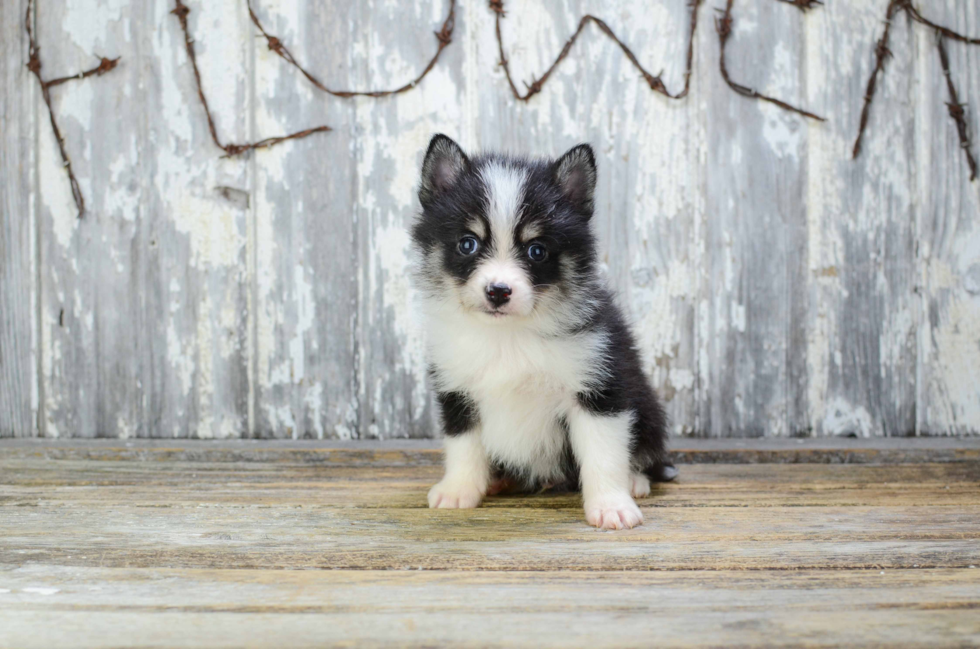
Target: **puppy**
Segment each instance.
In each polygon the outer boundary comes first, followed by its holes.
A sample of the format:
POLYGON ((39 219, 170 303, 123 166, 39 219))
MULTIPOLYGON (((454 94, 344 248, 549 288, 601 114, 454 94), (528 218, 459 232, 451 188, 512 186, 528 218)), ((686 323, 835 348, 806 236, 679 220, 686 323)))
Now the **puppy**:
POLYGON ((669 479, 676 473, 666 460, 666 416, 642 370, 634 338, 599 275, 595 238, 590 226, 597 173, 593 150, 586 144, 575 146, 556 161, 525 159, 492 154, 468 157, 452 139, 438 134, 430 142, 422 167, 419 194, 422 211, 411 232, 417 256, 417 280, 423 299, 433 384, 440 402, 445 438, 445 476, 427 495, 431 508, 476 508, 498 481, 517 482, 529 490, 560 485, 581 486, 587 523, 603 529, 631 528, 642 523, 643 516, 633 499, 650 493, 650 479, 669 479))

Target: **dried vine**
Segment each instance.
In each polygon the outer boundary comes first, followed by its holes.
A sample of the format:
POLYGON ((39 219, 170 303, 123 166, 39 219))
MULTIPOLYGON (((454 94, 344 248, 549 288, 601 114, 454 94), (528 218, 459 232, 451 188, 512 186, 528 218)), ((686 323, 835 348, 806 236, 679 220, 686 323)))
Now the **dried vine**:
MULTIPOLYGON (((732 13, 734 0, 727 0, 726 6, 721 17, 716 20, 716 30, 719 36, 720 50, 720 57, 719 64, 721 75, 729 87, 737 93, 744 96, 773 104, 785 110, 819 121, 826 121, 822 117, 778 99, 761 93, 751 88, 733 81, 730 77, 727 67, 725 54, 726 50, 726 45, 731 35, 731 30, 733 22, 732 13)), ((791 2, 804 10, 803 4, 810 4, 801 2, 791 2)))
POLYGON ((266 30, 253 9, 251 0, 246 0, 250 17, 252 21, 266 40, 269 48, 294 67, 318 89, 333 96, 345 98, 364 96, 378 98, 403 93, 414 88, 423 80, 436 64, 443 50, 451 43, 455 22, 455 10, 456 0, 450 0, 450 5, 448 13, 439 31, 434 32, 438 42, 437 50, 423 70, 418 76, 401 86, 388 90, 369 90, 365 91, 351 90, 335 90, 328 87, 299 63, 290 51, 279 38, 271 34, 266 30))
POLYGON ((513 79, 504 49, 501 27, 501 21, 505 17, 504 0, 489 0, 489 6, 496 14, 496 36, 500 57, 499 64, 503 69, 513 95, 517 100, 527 102, 530 98, 539 93, 558 65, 566 58, 574 44, 588 23, 592 22, 607 36, 617 44, 634 67, 638 70, 652 90, 672 99, 681 99, 689 93, 692 70, 694 41, 698 11, 702 0, 691 0, 691 19, 688 32, 688 44, 684 88, 674 95, 667 89, 660 76, 652 74, 642 66, 632 51, 613 31, 602 19, 590 14, 583 15, 576 30, 568 40, 555 60, 539 79, 532 79, 531 84, 525 83, 527 90, 523 95, 518 89, 513 79))
POLYGON ((940 33, 937 39, 937 46, 951 101, 947 102, 949 114, 956 124, 961 145, 967 158, 968 165, 971 173, 969 180, 974 181, 977 176, 977 162, 972 153, 966 122, 964 105, 959 102, 958 93, 951 76, 948 57, 944 41, 944 36, 940 33))
POLYGON ((50 88, 71 81, 84 79, 93 76, 98 76, 110 71, 116 67, 119 58, 112 59, 101 57, 99 65, 94 68, 80 72, 76 74, 45 81, 41 74, 42 63, 40 57, 40 48, 37 43, 35 37, 32 17, 37 15, 34 9, 34 0, 28 0, 25 19, 25 26, 29 43, 29 57, 27 65, 28 70, 36 77, 40 87, 43 99, 47 108, 51 125, 69 181, 73 198, 78 210, 78 217, 82 218, 85 212, 85 206, 84 197, 72 167, 71 161, 53 110, 50 92, 50 88))
POLYGON ((222 143, 217 133, 216 127, 203 87, 201 77, 197 63, 193 39, 190 35, 187 18, 191 10, 180 0, 175 0, 175 9, 170 12, 178 18, 183 33, 186 51, 194 73, 199 98, 204 109, 212 139, 216 146, 224 151, 227 157, 233 157, 254 149, 268 148, 285 141, 304 138, 312 134, 332 130, 329 126, 324 125, 285 135, 267 138, 259 141, 239 144, 235 143, 222 143))
POLYGON ((948 28, 937 24, 923 17, 919 11, 914 7, 910 0, 900 0, 900 2, 907 13, 913 20, 933 29, 944 37, 968 44, 980 45, 980 37, 969 37, 958 33, 948 28))
POLYGON ((852 159, 856 159, 860 153, 862 140, 869 118, 871 105, 875 94, 878 76, 884 73, 885 60, 892 55, 888 47, 891 25, 895 14, 902 5, 903 0, 891 0, 886 11, 885 27, 882 36, 878 41, 875 50, 876 63, 867 84, 860 120, 858 134, 852 150, 852 159))
MULTIPOLYGON (((950 116, 954 122, 970 168, 970 181, 978 176, 977 162, 973 155, 965 115, 965 105, 960 103, 957 90, 951 76, 944 39, 980 46, 980 38, 967 36, 926 19, 909 0, 891 0, 887 7, 884 31, 875 48, 875 64, 867 84, 857 137, 852 152, 854 158, 859 156, 879 78, 884 75, 886 59, 892 55, 888 47, 892 22, 899 11, 904 11, 911 20, 936 31, 937 44, 950 98, 947 104, 950 116)), ((524 84, 527 90, 522 93, 513 79, 503 42, 501 22, 505 16, 504 0, 489 0, 489 7, 495 14, 495 29, 501 65, 514 98, 525 103, 539 93, 557 68, 568 55, 587 25, 593 23, 617 45, 653 91, 672 99, 681 99, 689 94, 693 67, 694 43, 701 0, 692 0, 683 88, 675 94, 669 91, 659 74, 653 74, 642 65, 633 52, 602 19, 591 14, 584 15, 556 58, 540 77, 524 84)), ((438 42, 437 49, 424 68, 415 78, 396 88, 383 90, 337 90, 328 87, 296 60, 292 53, 278 37, 268 32, 253 8, 251 0, 246 0, 250 18, 265 39, 269 48, 295 68, 316 88, 333 96, 345 98, 361 96, 378 98, 403 93, 415 88, 436 65, 444 49, 451 43, 455 24, 456 0, 450 0, 448 13, 439 30, 434 32, 438 42)), ((120 59, 100 58, 99 65, 79 73, 45 81, 41 73, 40 49, 35 38, 32 18, 36 17, 35 0, 28 0, 25 21, 29 44, 28 68, 37 78, 71 187, 79 218, 85 213, 84 199, 52 107, 50 88, 66 83, 104 74, 114 69, 120 59)), ((324 125, 285 135, 244 143, 222 143, 205 93, 187 20, 190 9, 182 0, 174 0, 176 6, 171 12, 177 17, 184 36, 185 48, 192 67, 199 96, 214 144, 225 152, 226 157, 236 156, 251 150, 271 147, 283 142, 331 130, 329 126, 324 125)), ((776 98, 761 93, 732 79, 726 65, 726 47, 732 33, 734 0, 727 0, 722 15, 715 21, 720 47, 719 70, 727 85, 740 95, 770 103, 783 109, 815 120, 824 121, 820 116, 776 98)), ((777 0, 806 11, 822 4, 821 0, 777 0)))
POLYGON ((884 60, 892 55, 888 47, 889 33, 894 16, 901 9, 911 20, 928 27, 936 32, 940 60, 946 80, 950 100, 947 104, 950 116, 956 125, 961 145, 964 150, 970 170, 970 182, 977 178, 977 162, 973 155, 965 115, 965 105, 959 102, 957 90, 950 74, 949 63, 944 41, 946 38, 971 45, 980 45, 980 38, 967 36, 933 22, 926 18, 916 9, 911 0, 891 0, 887 8, 884 32, 876 47, 876 63, 869 79, 865 95, 858 132, 853 149, 853 159, 860 155, 862 139, 868 123, 871 104, 873 100, 878 76, 884 73, 884 60))

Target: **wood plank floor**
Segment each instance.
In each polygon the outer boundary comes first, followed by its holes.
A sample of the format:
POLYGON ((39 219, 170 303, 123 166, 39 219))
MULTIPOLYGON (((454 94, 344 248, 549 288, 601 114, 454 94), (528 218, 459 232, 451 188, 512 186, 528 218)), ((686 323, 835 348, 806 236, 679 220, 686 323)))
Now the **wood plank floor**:
POLYGON ((434 511, 425 508, 425 492, 441 473, 432 451, 355 450, 313 460, 302 455, 211 455, 209 461, 192 461, 193 451, 150 453, 138 459, 125 453, 49 452, 0 445, 0 647, 168 647, 446 645, 483 646, 980 646, 980 462, 973 460, 895 464, 683 464, 678 482, 657 487, 642 503, 646 525, 626 532, 599 532, 585 525, 577 493, 491 498, 480 510, 434 511))

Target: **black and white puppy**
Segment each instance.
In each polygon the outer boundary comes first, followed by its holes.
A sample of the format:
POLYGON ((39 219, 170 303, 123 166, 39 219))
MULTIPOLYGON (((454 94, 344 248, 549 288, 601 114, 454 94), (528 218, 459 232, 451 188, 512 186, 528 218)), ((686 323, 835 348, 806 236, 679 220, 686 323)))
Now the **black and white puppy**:
POLYGON ((478 506, 496 479, 517 480, 529 489, 566 484, 581 486, 587 522, 605 529, 633 528, 644 520, 633 498, 649 494, 651 476, 658 480, 670 469, 665 456, 666 417, 643 372, 633 336, 599 275, 595 237, 590 227, 597 167, 592 149, 585 144, 574 147, 556 161, 525 159, 492 154, 468 157, 452 139, 438 134, 431 140, 423 163, 419 193, 422 212, 411 233, 418 257, 417 279, 424 302, 432 378, 441 405, 445 437, 445 476, 427 495, 430 508, 470 508, 478 506))

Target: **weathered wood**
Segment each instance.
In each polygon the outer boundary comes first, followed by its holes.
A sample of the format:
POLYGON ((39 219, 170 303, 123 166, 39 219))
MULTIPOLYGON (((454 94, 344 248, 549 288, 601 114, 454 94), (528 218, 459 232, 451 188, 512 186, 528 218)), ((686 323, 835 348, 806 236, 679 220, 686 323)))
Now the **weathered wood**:
MULTIPOLYGON (((325 123, 335 130, 253 156, 255 200, 251 212, 250 263, 255 265, 250 323, 254 330, 251 370, 253 374, 251 436, 262 438, 352 438, 359 434, 358 418, 356 338, 359 268, 356 255, 357 220, 352 212, 358 169, 352 158, 356 139, 353 102, 324 95, 259 40, 252 51, 255 61, 255 137, 287 132, 302 123, 306 128, 325 123)), ((310 4, 258 3, 254 6, 267 28, 288 43, 293 54, 328 85, 346 88, 361 83, 351 70, 356 4, 333 3, 325 10, 310 4)))
POLYGON ((912 186, 922 162, 916 159, 913 146, 917 127, 907 103, 914 94, 918 77, 914 70, 913 27, 902 13, 893 21, 886 73, 879 81, 860 157, 850 158, 868 77, 874 66, 873 47, 883 31, 887 0, 866 3, 829 3, 810 15, 812 37, 807 39, 806 74, 809 101, 831 119, 810 133, 808 168, 808 260, 806 289, 810 302, 807 324, 808 401, 815 434, 823 435, 911 435, 915 433, 916 329, 915 223, 918 206, 912 186))
POLYGON ((37 398, 36 311, 37 287, 35 207, 32 203, 36 150, 35 81, 26 68, 28 45, 23 26, 26 1, 3 2, 0 8, 0 107, 0 437, 19 437, 36 435, 37 398))
MULTIPOLYGON (((800 370, 799 271, 807 210, 803 195, 802 174, 808 133, 818 128, 813 122, 730 91, 718 71, 720 52, 718 34, 709 27, 700 36, 701 53, 699 72, 704 81, 709 109, 705 119, 707 155, 706 163, 704 249, 699 345, 701 391, 699 433, 712 436, 768 436, 807 431, 806 409, 797 407, 797 397, 807 381, 800 370)), ((733 9, 733 33, 726 46, 726 62, 739 82, 797 105, 803 104, 799 72, 802 14, 780 3, 738 2, 733 9)))
POLYGON ((143 23, 141 12, 128 7, 106 7, 94 21, 91 8, 58 0, 38 4, 35 31, 43 62, 42 75, 48 80, 92 67, 94 53, 121 58, 119 65, 107 75, 66 83, 51 89, 52 106, 87 207, 80 219, 43 103, 37 106, 41 120, 38 143, 39 297, 42 415, 39 423, 41 436, 134 437, 142 426, 140 376, 142 339, 140 306, 144 285, 138 236, 142 223, 146 159, 141 156, 141 126, 148 111, 141 88, 140 43, 126 36, 143 23))
MULTIPOLYGON (((920 162, 915 184, 920 203, 916 224, 918 240, 917 273, 920 302, 918 346, 921 357, 917 388, 917 423, 920 434, 967 434, 976 432, 980 415, 980 234, 980 180, 969 182, 970 173, 956 129, 946 106, 950 99, 932 30, 918 29, 916 36, 916 80, 924 90, 915 95, 915 119, 919 126, 916 141, 916 160, 920 162)), ((947 41, 951 77, 965 106, 968 131, 973 135, 972 146, 973 156, 980 156, 980 77, 980 47, 947 41)), ((929 19, 944 25, 956 25, 958 30, 973 36, 980 34, 980 11, 975 3, 962 3, 951 0, 924 7, 929 19)))
POLYGON ((968 571, 939 570, 834 572, 820 571, 608 573, 583 574, 410 572, 173 570, 169 569, 69 569, 41 566, 4 573, 0 639, 20 647, 109 647, 125 636, 128 646, 148 646, 163 640, 171 647, 386 645, 469 646, 632 646, 654 642, 659 646, 769 646, 805 643, 823 646, 849 645, 959 646, 980 641, 980 625, 976 622, 977 581, 968 571))
MULTIPOLYGON (((514 100, 499 65, 493 11, 484 0, 459 0, 452 44, 417 89, 391 98, 347 100, 325 96, 257 39, 242 0, 187 5, 203 81, 222 140, 242 142, 326 123, 336 130, 239 158, 223 160, 210 139, 171 0, 93 10, 61 0, 41 3, 37 19, 45 76, 91 67, 93 54, 123 57, 111 74, 51 89, 90 214, 78 221, 36 84, 24 74, 23 0, 4 8, 3 132, 0 243, 0 435, 306 438, 426 437, 436 435, 436 414, 426 389, 423 337, 416 324, 407 228, 418 208, 413 189, 422 150, 432 132, 445 131, 468 148, 555 155, 581 140, 595 144, 600 171, 595 222, 608 280, 634 323, 646 368, 667 404, 674 434, 717 436, 974 434, 980 431, 978 259, 974 222, 980 209, 980 183, 969 183, 931 30, 898 14, 860 158, 849 156, 888 0, 834 2, 801 13, 787 3, 737 0, 726 59, 733 79, 828 117, 819 124, 734 93, 720 77, 713 7, 701 6, 690 96, 677 102, 651 91, 614 42, 589 25, 543 90, 526 103, 514 100)), ((392 3, 256 4, 257 13, 303 63, 331 85, 362 88, 394 87, 417 74, 437 45, 432 31, 445 17, 449 0, 407 7, 392 3)), ((505 50, 519 88, 547 68, 586 12, 602 17, 672 92, 682 88, 690 5, 678 0, 510 2, 502 26, 505 50)), ((972 132, 980 132, 979 46, 950 42, 951 69, 972 132)), ((921 9, 935 21, 976 36, 980 25, 975 4, 949 1, 921 9)))
POLYGON ((0 566, 31 562, 83 566, 390 569, 422 566, 429 569, 510 570, 853 568, 965 567, 980 562, 980 508, 975 504, 980 476, 977 463, 883 467, 708 465, 686 467, 681 482, 657 486, 650 497, 639 500, 648 524, 622 534, 600 534, 584 522, 578 493, 493 497, 477 510, 428 510, 423 495, 440 474, 439 467, 329 466, 155 462, 66 462, 3 460, 4 485, 0 486, 0 566), (168 540, 163 544, 146 530, 159 530, 168 540))
MULTIPOLYGON (((247 158, 225 159, 211 140, 184 43, 172 0, 145 2, 137 30, 148 111, 160 117, 142 120, 142 184, 141 219, 138 245, 141 252, 141 403, 140 436, 220 438, 244 436, 248 429, 248 389, 249 288, 253 285, 247 254, 251 219, 248 194, 253 187, 247 158)), ((243 142, 254 134, 249 64, 257 45, 244 3, 233 0, 190 4, 189 28, 194 39, 202 80, 222 142, 243 142)))
POLYGON ((0 460, 0 644, 7 646, 236 646, 421 644, 633 646, 653 641, 659 646, 863 645, 960 646, 980 642, 976 610, 980 603, 979 463, 854 467, 823 465, 707 465, 683 467, 681 482, 660 487, 641 501, 647 524, 627 532, 599 533, 583 523, 577 494, 491 498, 480 510, 428 510, 423 497, 439 467, 394 466, 382 459, 369 466, 306 466, 296 463, 222 463, 167 461, 51 461, 2 456, 0 460))

